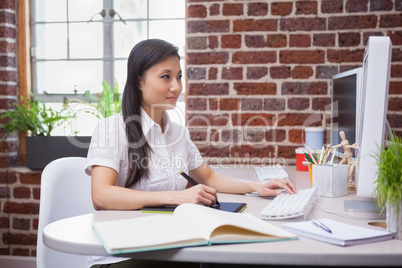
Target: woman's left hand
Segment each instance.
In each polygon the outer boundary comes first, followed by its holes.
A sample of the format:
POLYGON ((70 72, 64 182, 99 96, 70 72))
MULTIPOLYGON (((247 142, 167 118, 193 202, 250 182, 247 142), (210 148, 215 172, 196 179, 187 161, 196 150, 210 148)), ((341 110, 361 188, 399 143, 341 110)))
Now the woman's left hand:
POLYGON ((275 179, 271 180, 257 183, 257 186, 256 191, 259 195, 264 196, 274 195, 275 196, 279 195, 282 191, 278 189, 283 189, 287 191, 288 193, 292 194, 296 194, 297 192, 296 188, 292 181, 288 179, 275 179))

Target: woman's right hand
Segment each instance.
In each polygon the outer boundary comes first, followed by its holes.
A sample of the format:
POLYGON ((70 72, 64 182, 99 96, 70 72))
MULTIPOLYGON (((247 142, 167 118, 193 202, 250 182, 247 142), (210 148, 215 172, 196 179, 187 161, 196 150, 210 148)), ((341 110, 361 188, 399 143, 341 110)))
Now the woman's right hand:
POLYGON ((179 202, 180 204, 185 203, 193 203, 208 206, 215 204, 218 199, 217 198, 217 194, 215 189, 211 187, 202 184, 198 184, 198 185, 193 186, 182 191, 180 191, 179 198, 179 202))

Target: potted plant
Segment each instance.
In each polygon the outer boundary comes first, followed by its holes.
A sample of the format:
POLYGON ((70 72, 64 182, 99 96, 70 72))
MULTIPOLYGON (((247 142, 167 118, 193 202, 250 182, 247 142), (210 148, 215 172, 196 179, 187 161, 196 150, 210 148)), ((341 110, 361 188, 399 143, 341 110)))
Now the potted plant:
POLYGON ((103 91, 95 96, 88 91, 85 92, 85 96, 90 100, 90 104, 96 109, 97 113, 98 114, 92 113, 96 116, 101 119, 106 118, 112 115, 120 112, 122 108, 122 104, 119 92, 119 87, 116 81, 114 85, 113 92, 110 86, 106 81, 102 81, 102 87, 103 91))
POLYGON ((82 137, 76 136, 72 137, 64 136, 51 136, 52 130, 56 127, 69 122, 69 121, 76 116, 69 111, 57 111, 47 106, 32 94, 30 99, 22 97, 19 104, 14 103, 16 109, 4 112, 0 114, 0 119, 6 121, 1 126, 5 132, 4 138, 15 132, 26 134, 26 150, 27 166, 32 169, 42 169, 50 162, 55 159, 68 156, 86 156, 91 137, 82 137))
POLYGON ((378 205, 382 208, 386 208, 386 216, 387 230, 395 234, 396 239, 402 239, 402 139, 393 133, 387 146, 381 147, 375 156, 378 166, 378 173, 376 190, 377 194, 378 205))

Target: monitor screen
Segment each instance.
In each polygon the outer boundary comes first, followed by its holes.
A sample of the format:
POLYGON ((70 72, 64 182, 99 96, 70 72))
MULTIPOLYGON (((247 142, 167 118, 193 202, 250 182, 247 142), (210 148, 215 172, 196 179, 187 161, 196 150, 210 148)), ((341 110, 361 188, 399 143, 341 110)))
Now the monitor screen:
MULTIPOLYGON (((351 145, 357 141, 358 133, 357 125, 359 121, 360 95, 361 76, 362 68, 356 68, 333 76, 332 79, 331 124, 331 146, 340 144, 342 140, 338 133, 344 130, 346 138, 351 145)), ((336 154, 343 159, 343 153, 340 149, 336 154)))

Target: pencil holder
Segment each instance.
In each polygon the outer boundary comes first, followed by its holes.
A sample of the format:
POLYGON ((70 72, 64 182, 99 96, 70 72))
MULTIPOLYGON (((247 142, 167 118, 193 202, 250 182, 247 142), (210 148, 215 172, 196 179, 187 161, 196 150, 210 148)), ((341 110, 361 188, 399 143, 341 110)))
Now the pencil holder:
POLYGON ((311 189, 313 186, 313 177, 312 173, 313 175, 312 165, 313 165, 312 163, 307 161, 303 161, 302 164, 302 165, 307 167, 309 172, 310 180, 311 189))
POLYGON ((348 182, 347 175, 348 165, 313 165, 312 168, 313 177, 312 179, 313 183, 313 187, 317 187, 316 195, 320 196, 329 197, 338 197, 347 195, 347 186, 348 182))

